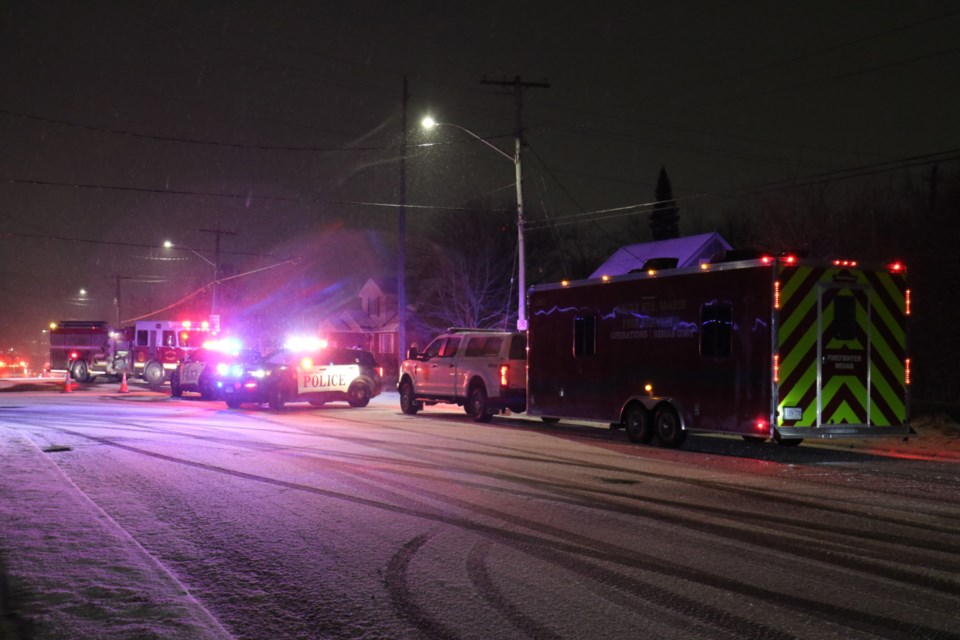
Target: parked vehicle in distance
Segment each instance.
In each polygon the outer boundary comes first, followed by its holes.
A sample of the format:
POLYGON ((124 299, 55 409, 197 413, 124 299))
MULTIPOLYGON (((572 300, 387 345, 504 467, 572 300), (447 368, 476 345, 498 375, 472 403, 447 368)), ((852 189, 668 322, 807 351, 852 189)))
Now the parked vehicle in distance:
POLYGON ((217 385, 217 368, 236 364, 255 363, 260 360, 261 354, 253 350, 223 349, 217 346, 205 347, 188 354, 185 359, 171 374, 170 385, 172 397, 181 397, 184 392, 196 392, 205 400, 217 399, 220 395, 217 385))
POLYGON ((228 407, 235 409, 246 403, 268 404, 271 410, 281 410, 288 402, 308 402, 315 407, 334 401, 346 401, 352 407, 364 407, 382 391, 382 382, 374 356, 369 351, 341 348, 317 348, 305 350, 286 347, 271 353, 252 363, 239 363, 220 367, 215 384, 228 407))
POLYGON ((486 422, 498 411, 524 412, 526 405, 526 335, 521 332, 455 328, 436 338, 421 353, 413 347, 402 364, 398 382, 401 410, 408 415, 416 414, 425 404, 449 403, 463 406, 467 414, 479 422, 486 422))

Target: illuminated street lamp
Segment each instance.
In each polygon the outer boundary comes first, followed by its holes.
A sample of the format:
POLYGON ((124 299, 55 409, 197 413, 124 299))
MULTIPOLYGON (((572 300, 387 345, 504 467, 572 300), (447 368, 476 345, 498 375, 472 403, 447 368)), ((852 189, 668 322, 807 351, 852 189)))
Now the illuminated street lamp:
POLYGON ((521 140, 519 131, 515 139, 515 147, 514 156, 510 155, 468 129, 458 124, 437 121, 429 115, 420 122, 427 131, 437 126, 449 126, 460 130, 484 144, 515 165, 515 179, 517 206, 518 252, 518 311, 517 328, 521 331, 526 331, 528 325, 526 315, 525 286, 525 234, 524 230, 525 222, 522 191, 521 140))

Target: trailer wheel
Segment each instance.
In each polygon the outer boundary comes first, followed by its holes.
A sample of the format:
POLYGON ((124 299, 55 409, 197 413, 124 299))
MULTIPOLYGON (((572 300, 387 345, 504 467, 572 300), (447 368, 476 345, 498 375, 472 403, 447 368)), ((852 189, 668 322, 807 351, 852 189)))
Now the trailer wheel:
POLYGON ((470 389, 467 407, 469 408, 468 412, 476 422, 489 422, 492 416, 488 408, 488 398, 484 387, 478 384, 470 389))
POLYGON ((660 446, 670 448, 677 448, 681 446, 686 438, 686 433, 681 427, 681 423, 678 414, 671 406, 664 404, 657 411, 655 419, 656 434, 657 434, 660 446))
POLYGON ((779 432, 775 431, 774 434, 774 440, 778 445, 782 446, 791 447, 800 445, 804 440, 801 438, 784 438, 780 436, 779 432))
POLYGON ((416 401, 413 387, 409 380, 404 380, 400 385, 399 391, 401 411, 405 414, 410 415, 414 415, 422 408, 422 404, 416 401))
POLYGON ((627 435, 630 441, 635 443, 646 444, 650 442, 654 435, 654 427, 653 422, 649 413, 641 404, 635 403, 629 407, 625 415, 624 424, 627 435))
POLYGON ((144 379, 149 386, 154 387, 162 385, 165 376, 163 368, 161 364, 157 362, 150 362, 145 366, 143 374, 144 379))
POLYGON ((88 372, 88 368, 84 360, 78 360, 72 365, 71 375, 74 380, 79 383, 87 382, 88 372))

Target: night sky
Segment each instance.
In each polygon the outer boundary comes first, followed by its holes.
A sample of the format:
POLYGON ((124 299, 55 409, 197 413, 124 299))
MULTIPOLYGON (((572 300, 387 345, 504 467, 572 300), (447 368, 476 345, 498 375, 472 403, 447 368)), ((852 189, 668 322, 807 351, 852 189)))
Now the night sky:
POLYGON ((210 280, 213 247, 217 228, 236 233, 220 237, 224 260, 234 274, 308 256, 336 282, 344 268, 391 277, 399 194, 403 79, 408 83, 407 213, 411 234, 422 233, 434 214, 483 197, 508 206, 513 202, 513 167, 491 150, 448 127, 425 134, 417 125, 424 114, 463 126, 511 153, 516 110, 511 94, 480 80, 549 83, 523 93, 525 195, 532 231, 549 220, 592 225, 615 235, 627 216, 646 215, 661 165, 666 167, 681 208, 681 233, 708 231, 712 214, 731 207, 729 197, 766 197, 787 185, 859 174, 889 183, 923 179, 937 160, 942 176, 956 176, 960 143, 960 3, 914 0, 755 2, 680 0, 673 2, 392 2, 40 2, 9 0, 0 7, 0 347, 30 351, 48 322, 64 318, 114 319, 117 275, 121 280, 124 321, 173 303, 210 280), (187 248, 163 251, 164 239, 187 248))

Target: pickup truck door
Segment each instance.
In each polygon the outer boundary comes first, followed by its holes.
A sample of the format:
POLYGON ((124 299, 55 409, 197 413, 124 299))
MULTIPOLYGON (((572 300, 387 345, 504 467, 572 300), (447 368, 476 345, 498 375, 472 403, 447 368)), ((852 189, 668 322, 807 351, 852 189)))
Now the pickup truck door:
POLYGON ((433 397, 453 395, 453 382, 455 374, 454 360, 449 354, 455 353, 460 341, 460 337, 440 337, 430 343, 421 355, 421 361, 417 363, 415 385, 418 393, 433 397))

